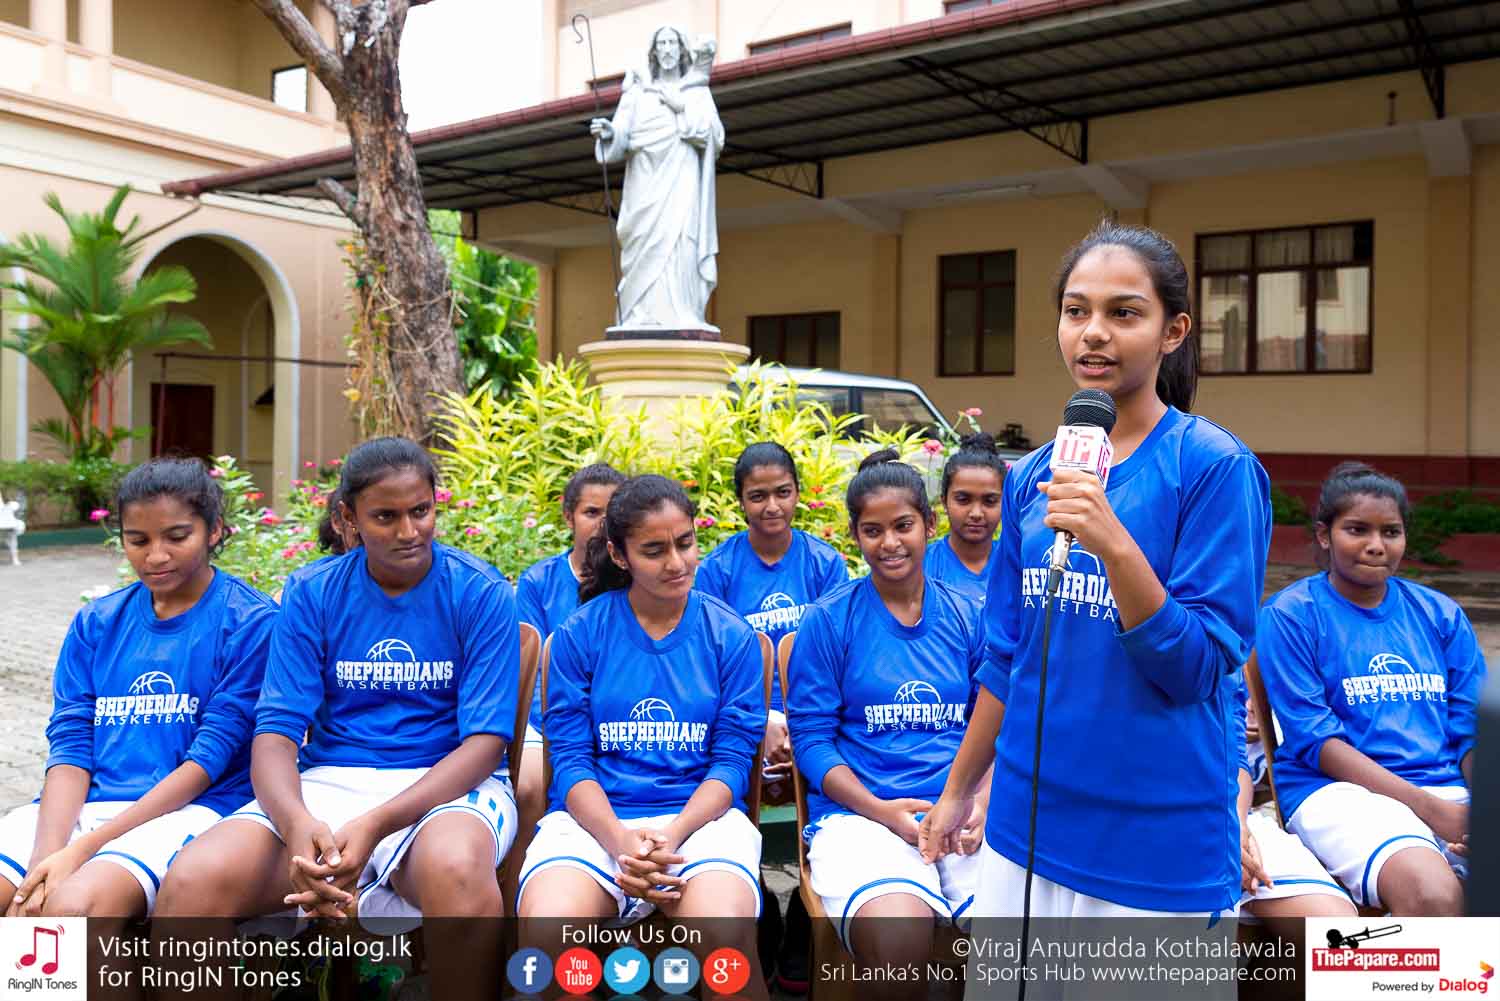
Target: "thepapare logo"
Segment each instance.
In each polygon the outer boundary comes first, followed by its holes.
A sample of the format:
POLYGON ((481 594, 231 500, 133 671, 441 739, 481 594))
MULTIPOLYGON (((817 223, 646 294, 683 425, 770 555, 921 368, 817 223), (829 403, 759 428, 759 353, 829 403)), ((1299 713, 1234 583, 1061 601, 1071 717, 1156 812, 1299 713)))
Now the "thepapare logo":
POLYGON ((362 661, 338 660, 335 665, 337 683, 340 687, 363 690, 422 691, 452 688, 455 664, 452 660, 430 661, 419 659, 410 644, 398 638, 388 637, 371 645, 362 661))
POLYGON ((1420 672, 1406 659, 1397 653, 1384 652, 1373 655, 1366 666, 1367 675, 1344 678, 1342 685, 1347 705, 1399 701, 1447 701, 1446 678, 1443 674, 1420 672))
MULTIPOLYGON (((1117 619, 1117 609, 1102 560, 1074 540, 1068 554, 1068 563, 1063 575, 1056 601, 1056 611, 1068 614, 1081 615, 1112 622, 1117 619)), ((1051 546, 1042 552, 1037 566, 1023 568, 1022 589, 1024 608, 1040 609, 1051 567, 1051 546)))
POLYGON ((658 697, 648 697, 638 701, 628 713, 628 719, 602 722, 598 724, 599 750, 604 751, 702 751, 706 749, 708 726, 707 722, 679 721, 670 703, 658 697))
POLYGON ((940 691, 929 682, 921 680, 909 680, 899 685, 888 704, 866 704, 864 712, 868 734, 888 731, 923 730, 939 731, 965 724, 966 703, 943 703, 940 691))
POLYGON ((753 628, 760 631, 797 629, 806 606, 798 603, 790 596, 783 592, 772 592, 761 601, 758 611, 748 614, 745 619, 753 628))
POLYGON ((199 707, 199 699, 189 693, 178 693, 173 677, 162 670, 151 670, 138 675, 128 687, 126 695, 96 697, 94 725, 99 726, 193 723, 199 707))

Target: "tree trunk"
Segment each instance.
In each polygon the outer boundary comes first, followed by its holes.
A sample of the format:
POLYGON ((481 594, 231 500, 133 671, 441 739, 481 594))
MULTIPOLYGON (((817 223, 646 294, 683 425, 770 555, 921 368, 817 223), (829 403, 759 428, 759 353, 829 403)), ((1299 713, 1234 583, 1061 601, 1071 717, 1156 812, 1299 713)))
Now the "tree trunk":
POLYGON ((445 262, 431 236, 414 151, 407 132, 398 71, 399 44, 411 0, 319 0, 334 13, 339 36, 337 52, 329 49, 290 0, 255 0, 331 93, 350 134, 358 189, 355 195, 329 179, 319 186, 360 229, 373 271, 357 290, 389 319, 387 345, 395 392, 406 426, 401 430, 425 442, 431 440, 438 394, 463 391, 459 354, 451 320, 451 284, 445 262))

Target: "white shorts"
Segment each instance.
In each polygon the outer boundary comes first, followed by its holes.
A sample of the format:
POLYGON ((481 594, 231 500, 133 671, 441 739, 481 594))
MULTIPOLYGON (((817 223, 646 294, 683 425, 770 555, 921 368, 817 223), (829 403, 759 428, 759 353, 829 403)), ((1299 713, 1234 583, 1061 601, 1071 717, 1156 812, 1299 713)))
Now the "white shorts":
MULTIPOLYGON (((143 824, 109 842, 85 864, 105 862, 120 866, 132 875, 145 893, 147 914, 151 914, 157 892, 168 867, 180 849, 219 820, 221 815, 206 806, 189 805, 143 824)), ((20 807, 0 819, 0 876, 17 885, 25 878, 25 866, 33 850, 40 806, 34 803, 20 807)), ((130 801, 85 802, 69 838, 70 842, 84 834, 97 829, 133 805, 130 801)))
MULTIPOLYGON (((1201 917, 1211 924, 1221 917, 1233 916, 1228 912, 1169 912, 1133 908, 1078 892, 1033 873, 1031 905, 1032 918, 1201 917)), ((1025 870, 985 844, 978 854, 982 862, 973 910, 975 917, 996 918, 1022 917, 1025 895, 1025 870)))
POLYGON ((849 935, 850 923, 864 905, 885 895, 902 893, 917 897, 930 907, 941 922, 966 924, 965 917, 972 904, 980 868, 981 855, 949 855, 934 865, 924 862, 916 848, 876 821, 854 814, 835 814, 808 826, 810 839, 807 856, 813 891, 822 898, 825 913, 833 922, 846 949, 853 953, 849 935))
MULTIPOLYGON (((618 862, 566 811, 551 811, 542 818, 524 858, 518 892, 517 913, 529 880, 537 873, 556 866, 584 871, 613 898, 618 909, 617 924, 629 924, 640 920, 656 909, 654 903, 627 896, 615 880, 619 872, 618 862)), ((686 858, 684 863, 670 867, 667 873, 689 879, 707 872, 729 872, 742 878, 754 899, 758 920, 762 896, 758 877, 761 855, 761 834, 744 813, 733 808, 720 817, 705 824, 684 841, 676 853, 686 858)), ((665 815, 620 821, 629 829, 666 827, 677 815, 665 815)))
POLYGON ((541 731, 528 722, 526 726, 523 742, 523 748, 530 747, 535 747, 539 749, 544 746, 544 740, 541 731))
MULTIPOLYGON (((1396 853, 1417 846, 1426 846, 1443 855, 1460 878, 1467 878, 1467 862, 1462 857, 1449 854, 1430 829, 1406 805, 1353 783, 1333 782, 1310 794, 1299 806, 1286 825, 1348 890, 1358 905, 1381 908, 1377 889, 1379 876, 1384 864, 1396 853)), ((1462 786, 1425 787, 1425 791, 1446 800, 1468 804, 1470 791, 1462 786)))
POLYGON ((1296 835, 1281 829, 1273 818, 1253 810, 1247 817, 1247 825, 1257 844, 1265 871, 1272 878, 1273 886, 1261 886, 1253 895, 1246 890, 1238 903, 1241 908, 1251 901, 1282 899, 1312 894, 1325 894, 1348 900, 1349 896, 1296 835))
MULTIPOLYGON (((419 821, 383 838, 372 852, 357 883, 358 911, 361 924, 382 920, 382 933, 415 926, 422 919, 420 910, 400 896, 390 884, 390 878, 421 829, 435 817, 451 812, 468 813, 483 822, 494 838, 494 864, 497 868, 515 837, 517 811, 513 792, 505 772, 497 772, 469 793, 429 810, 419 821)), ((428 773, 429 768, 381 769, 366 767, 321 766, 308 769, 301 776, 303 798, 313 815, 336 832, 349 821, 401 793, 428 773)), ((267 828, 280 839, 281 834, 255 800, 223 819, 251 821, 267 828)))

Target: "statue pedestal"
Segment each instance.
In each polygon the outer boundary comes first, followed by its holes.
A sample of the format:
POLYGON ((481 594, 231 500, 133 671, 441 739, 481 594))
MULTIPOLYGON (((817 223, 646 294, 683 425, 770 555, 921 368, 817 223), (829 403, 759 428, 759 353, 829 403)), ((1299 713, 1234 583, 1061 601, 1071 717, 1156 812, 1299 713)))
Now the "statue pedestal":
POLYGON ((726 391, 729 380, 726 367, 743 363, 749 356, 749 348, 743 345, 716 340, 703 340, 701 331, 657 331, 654 337, 643 331, 581 345, 578 353, 589 363, 592 376, 605 396, 617 399, 632 407, 644 403, 648 415, 659 420, 668 417, 675 401, 686 396, 708 396, 726 391))

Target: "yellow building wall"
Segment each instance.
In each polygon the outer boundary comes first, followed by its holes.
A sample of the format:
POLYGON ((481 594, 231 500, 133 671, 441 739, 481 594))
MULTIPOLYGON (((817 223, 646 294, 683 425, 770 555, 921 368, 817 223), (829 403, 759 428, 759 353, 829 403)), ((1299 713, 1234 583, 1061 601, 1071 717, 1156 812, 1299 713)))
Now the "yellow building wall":
POLYGON ((1500 281, 1496 280, 1500 272, 1500 146, 1491 145, 1476 148, 1473 159, 1473 220, 1472 231, 1474 247, 1472 272, 1471 351, 1467 369, 1470 381, 1471 409, 1469 424, 1470 450, 1475 455, 1500 456, 1500 281))
MULTIPOLYGON (((271 70, 301 62, 266 16, 250 3, 227 3, 222 0, 115 0, 114 44, 117 55, 268 100, 271 96, 271 70), (173 25, 173 31, 162 31, 163 24, 173 25)), ((312 9, 308 0, 297 3, 304 13, 312 9)))

